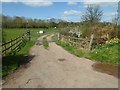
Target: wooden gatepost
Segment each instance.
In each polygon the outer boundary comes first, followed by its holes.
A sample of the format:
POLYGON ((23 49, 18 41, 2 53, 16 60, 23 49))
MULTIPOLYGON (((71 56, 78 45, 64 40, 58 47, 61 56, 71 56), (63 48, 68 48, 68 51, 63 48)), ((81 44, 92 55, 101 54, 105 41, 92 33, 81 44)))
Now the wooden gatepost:
POLYGON ((92 34, 90 40, 89 46, 88 50, 90 51, 91 49, 94 37, 94 34, 92 34))

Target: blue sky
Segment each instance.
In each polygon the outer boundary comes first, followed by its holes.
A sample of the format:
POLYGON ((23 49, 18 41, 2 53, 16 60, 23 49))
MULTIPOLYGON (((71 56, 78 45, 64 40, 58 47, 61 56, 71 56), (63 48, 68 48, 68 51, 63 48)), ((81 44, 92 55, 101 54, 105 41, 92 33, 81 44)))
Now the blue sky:
POLYGON ((2 14, 10 16, 22 16, 28 18, 46 19, 53 18, 67 20, 65 21, 70 21, 77 22, 81 20, 81 15, 84 14, 85 10, 85 7, 89 4, 101 5, 100 6, 103 11, 103 14, 102 21, 111 21, 113 17, 114 18, 118 8, 117 6, 117 2, 93 2, 95 3, 88 2, 90 3, 86 2, 2 2, 2 14))

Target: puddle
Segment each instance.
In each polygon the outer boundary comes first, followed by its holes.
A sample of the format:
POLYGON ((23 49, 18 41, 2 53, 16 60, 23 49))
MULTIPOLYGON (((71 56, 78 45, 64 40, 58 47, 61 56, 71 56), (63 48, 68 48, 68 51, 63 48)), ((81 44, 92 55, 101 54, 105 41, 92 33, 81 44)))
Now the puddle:
POLYGON ((43 45, 40 43, 36 43, 37 46, 43 45))
POLYGON ((119 78, 118 73, 120 71, 120 69, 118 69, 118 66, 110 65, 111 64, 95 63, 92 66, 94 70, 102 73, 104 73, 115 76, 116 78, 119 78), (118 70, 119 70, 119 71, 118 70))
POLYGON ((65 61, 67 59, 61 58, 57 60, 61 61, 65 61))

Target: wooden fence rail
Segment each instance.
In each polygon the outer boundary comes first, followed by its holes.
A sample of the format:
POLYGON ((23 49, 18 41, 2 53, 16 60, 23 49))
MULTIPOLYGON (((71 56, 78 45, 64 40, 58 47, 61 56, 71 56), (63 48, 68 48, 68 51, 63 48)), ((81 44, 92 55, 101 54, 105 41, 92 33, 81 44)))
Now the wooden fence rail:
POLYGON ((72 45, 77 47, 83 49, 90 51, 92 47, 91 48, 92 44, 94 35, 93 36, 92 34, 90 39, 86 38, 77 38, 69 36, 61 35, 60 34, 61 39, 60 37, 61 40, 71 44, 72 45))
POLYGON ((9 40, 11 41, 6 42, 1 45, 2 47, 2 54, 3 56, 6 55, 6 54, 16 50, 19 48, 20 48, 20 46, 24 43, 26 43, 29 38, 30 41, 30 31, 29 31, 24 34, 14 39, 9 40))

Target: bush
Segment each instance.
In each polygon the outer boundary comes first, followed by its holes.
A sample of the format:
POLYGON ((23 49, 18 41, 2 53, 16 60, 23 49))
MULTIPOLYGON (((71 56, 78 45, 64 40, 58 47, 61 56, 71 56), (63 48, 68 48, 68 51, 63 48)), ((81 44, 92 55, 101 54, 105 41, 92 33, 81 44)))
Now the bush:
POLYGON ((100 44, 96 45, 96 49, 107 48, 115 45, 120 44, 120 40, 117 38, 113 38, 113 39, 106 41, 105 44, 100 44))

